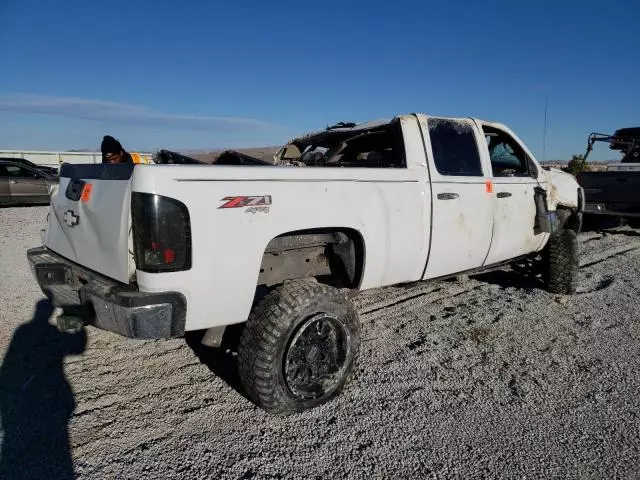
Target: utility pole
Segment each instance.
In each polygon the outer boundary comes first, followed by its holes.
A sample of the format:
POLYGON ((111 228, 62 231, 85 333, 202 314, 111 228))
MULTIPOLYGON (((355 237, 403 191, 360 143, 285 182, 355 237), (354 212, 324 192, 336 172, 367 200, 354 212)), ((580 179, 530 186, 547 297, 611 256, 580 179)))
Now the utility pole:
POLYGON ((546 144, 547 128, 547 124, 548 102, 548 95, 546 95, 545 98, 544 120, 543 137, 543 162, 547 161, 546 160, 546 144))

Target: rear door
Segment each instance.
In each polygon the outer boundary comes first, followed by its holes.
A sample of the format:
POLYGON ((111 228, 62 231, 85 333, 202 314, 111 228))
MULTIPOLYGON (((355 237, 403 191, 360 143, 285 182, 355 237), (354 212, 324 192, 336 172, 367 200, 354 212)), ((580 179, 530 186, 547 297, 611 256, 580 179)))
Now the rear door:
POLYGON ((432 187, 432 204, 431 239, 428 259, 423 279, 433 278, 476 268, 482 266, 490 247, 491 242, 493 218, 493 202, 486 183, 487 166, 483 162, 478 147, 478 141, 482 140, 473 124, 465 119, 456 120, 429 118, 427 122, 429 131, 424 133, 427 150, 431 153, 428 160, 432 187))
POLYGON ((134 164, 109 165, 105 164, 64 164, 60 171, 59 191, 51 197, 51 211, 45 236, 45 246, 72 261, 104 275, 125 283, 129 283, 130 273, 130 255, 129 250, 131 179, 134 164))
POLYGON ((12 203, 45 203, 49 201, 48 186, 44 175, 34 169, 16 164, 6 164, 5 168, 8 175, 8 180, 12 203))
POLYGON ((536 213, 534 193, 538 183, 537 179, 539 172, 520 143, 507 131, 483 123, 482 127, 487 147, 484 152, 489 157, 493 178, 494 225, 491 247, 485 263, 487 265, 501 262, 536 251, 543 240, 543 232, 536 235, 534 230, 536 213))

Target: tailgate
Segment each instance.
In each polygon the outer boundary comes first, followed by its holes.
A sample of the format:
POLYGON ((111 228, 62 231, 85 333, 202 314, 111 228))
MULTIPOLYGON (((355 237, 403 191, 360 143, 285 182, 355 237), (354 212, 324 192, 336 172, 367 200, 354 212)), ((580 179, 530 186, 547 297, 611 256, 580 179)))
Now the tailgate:
POLYGON ((620 204, 636 204, 640 205, 640 172, 622 171, 607 171, 603 172, 580 172, 578 179, 579 183, 584 189, 586 202, 591 203, 620 204))
POLYGON ((135 272, 130 247, 130 214, 131 180, 134 164, 63 164, 60 171, 59 190, 51 197, 51 207, 44 239, 44 245, 53 251, 80 265, 111 278, 129 284, 130 272, 135 272))

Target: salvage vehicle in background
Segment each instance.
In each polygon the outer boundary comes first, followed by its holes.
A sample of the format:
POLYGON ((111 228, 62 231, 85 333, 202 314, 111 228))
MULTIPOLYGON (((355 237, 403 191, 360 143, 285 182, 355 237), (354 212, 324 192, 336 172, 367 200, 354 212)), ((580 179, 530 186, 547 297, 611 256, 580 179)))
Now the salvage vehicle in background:
POLYGON ((57 176, 58 170, 55 168, 49 166, 37 164, 24 158, 14 157, 0 157, 0 160, 5 160, 19 165, 28 167, 32 169, 39 170, 51 175, 57 176))
POLYGON ((615 221, 623 218, 634 219, 640 218, 640 127, 638 128, 625 128, 615 131, 613 135, 593 133, 589 135, 587 150, 582 163, 584 165, 596 142, 605 142, 609 144, 609 149, 621 152, 622 158, 620 164, 608 165, 605 171, 580 171, 577 176, 578 182, 585 190, 585 214, 596 216, 604 216, 609 217, 615 221))
POLYGON ((39 167, 23 159, 17 158, 0 158, 0 205, 48 204, 50 200, 50 193, 59 180, 57 173, 54 169, 39 167))
POLYGON ((349 293, 371 288, 480 272, 542 253, 546 286, 551 292, 569 294, 576 291, 579 249, 577 234, 580 229, 583 204, 582 190, 573 177, 559 170, 542 168, 521 140, 505 125, 469 118, 439 118, 413 113, 378 122, 341 124, 293 140, 277 153, 274 166, 230 153, 222 164, 198 165, 179 157, 164 155, 172 164, 138 165, 62 165, 60 189, 53 197, 42 246, 28 251, 27 256, 40 288, 63 313, 57 320, 60 329, 73 329, 84 323, 133 338, 181 338, 187 331, 202 330, 205 345, 220 346, 227 325, 243 324, 238 350, 239 376, 250 399, 269 412, 285 414, 312 408, 336 396, 347 382, 360 347, 360 323, 349 293))

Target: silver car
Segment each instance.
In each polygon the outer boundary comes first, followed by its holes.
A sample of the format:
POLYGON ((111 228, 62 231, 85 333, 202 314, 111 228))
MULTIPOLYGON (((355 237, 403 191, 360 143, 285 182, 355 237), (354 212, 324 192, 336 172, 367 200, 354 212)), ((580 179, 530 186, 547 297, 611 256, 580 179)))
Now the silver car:
POLYGON ((0 205, 35 204, 45 204, 50 202, 50 191, 59 181, 57 174, 53 173, 51 169, 43 169, 29 165, 21 159, 4 159, 0 158, 0 205))

